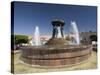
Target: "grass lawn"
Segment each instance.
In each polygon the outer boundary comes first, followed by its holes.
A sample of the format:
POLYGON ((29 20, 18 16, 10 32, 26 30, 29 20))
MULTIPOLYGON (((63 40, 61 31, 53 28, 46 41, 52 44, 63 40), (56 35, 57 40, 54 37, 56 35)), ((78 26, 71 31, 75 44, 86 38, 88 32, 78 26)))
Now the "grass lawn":
POLYGON ((77 70, 81 70, 92 69, 96 69, 97 67, 97 54, 94 50, 92 53, 92 55, 88 60, 83 63, 76 65, 68 67, 58 68, 53 69, 41 68, 37 68, 24 64, 20 62, 19 58, 21 54, 22 53, 15 53, 14 58, 14 63, 11 64, 14 64, 14 73, 33 73, 46 72, 60 71, 66 71, 77 70))

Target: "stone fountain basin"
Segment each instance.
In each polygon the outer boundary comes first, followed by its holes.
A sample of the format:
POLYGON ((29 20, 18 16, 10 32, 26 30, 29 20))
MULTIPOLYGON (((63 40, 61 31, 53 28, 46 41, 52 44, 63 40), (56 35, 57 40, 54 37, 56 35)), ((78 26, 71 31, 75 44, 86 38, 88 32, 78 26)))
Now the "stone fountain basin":
POLYGON ((54 66, 65 65, 69 65, 78 63, 83 61, 87 59, 91 56, 92 46, 90 45, 73 45, 75 46, 69 45, 64 45, 62 46, 58 45, 60 46, 56 45, 58 46, 50 45, 49 46, 47 45, 43 46, 25 46, 21 47, 22 51, 21 60, 26 63, 32 65, 48 66, 54 66))

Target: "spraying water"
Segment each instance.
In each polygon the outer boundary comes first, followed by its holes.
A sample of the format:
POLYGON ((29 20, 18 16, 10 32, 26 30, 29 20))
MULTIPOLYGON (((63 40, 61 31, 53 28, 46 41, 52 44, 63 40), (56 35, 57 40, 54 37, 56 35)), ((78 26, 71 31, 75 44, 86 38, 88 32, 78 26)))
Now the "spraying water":
POLYGON ((72 36, 75 42, 73 42, 77 45, 81 44, 80 43, 79 34, 76 22, 75 21, 71 21, 71 30, 72 36))
POLYGON ((37 26, 36 25, 35 30, 33 42, 34 44, 33 45, 37 46, 41 45, 40 38, 39 27, 37 26))
POLYGON ((62 38, 60 27, 57 27, 58 33, 57 38, 62 38))

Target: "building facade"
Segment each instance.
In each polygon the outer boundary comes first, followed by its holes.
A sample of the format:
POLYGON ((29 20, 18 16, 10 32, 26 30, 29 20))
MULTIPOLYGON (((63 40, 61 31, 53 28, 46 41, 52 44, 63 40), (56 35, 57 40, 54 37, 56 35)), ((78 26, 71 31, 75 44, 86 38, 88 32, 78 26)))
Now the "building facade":
POLYGON ((87 32, 81 32, 80 35, 80 39, 81 43, 86 44, 92 44, 92 41, 96 41, 97 43, 97 32, 94 32, 91 31, 87 32))

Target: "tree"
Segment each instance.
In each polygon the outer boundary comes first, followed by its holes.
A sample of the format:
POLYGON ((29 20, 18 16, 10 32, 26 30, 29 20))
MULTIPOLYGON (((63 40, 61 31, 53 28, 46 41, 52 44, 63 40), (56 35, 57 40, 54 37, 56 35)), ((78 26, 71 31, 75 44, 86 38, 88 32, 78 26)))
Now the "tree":
POLYGON ((12 35, 11 41, 12 40, 15 40, 13 41, 14 43, 14 44, 18 45, 16 44, 28 43, 28 36, 24 35, 12 35))

